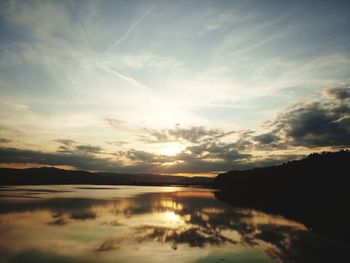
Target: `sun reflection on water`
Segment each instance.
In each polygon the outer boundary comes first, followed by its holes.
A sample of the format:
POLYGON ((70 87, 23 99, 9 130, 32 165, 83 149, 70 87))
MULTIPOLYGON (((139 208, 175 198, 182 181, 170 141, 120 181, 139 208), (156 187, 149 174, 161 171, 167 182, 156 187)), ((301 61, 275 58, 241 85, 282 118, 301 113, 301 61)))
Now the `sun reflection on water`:
POLYGON ((180 221, 180 219, 179 215, 176 214, 172 211, 166 211, 164 215, 167 220, 171 222, 175 222, 180 221))
POLYGON ((217 200, 211 190, 169 187, 129 187, 120 187, 115 189, 103 187, 99 188, 64 186, 44 189, 25 187, 15 187, 2 190, 3 194, 17 196, 16 200, 0 198, 0 232, 2 236, 0 243, 0 252, 7 263, 12 257, 20 256, 28 250, 35 251, 28 262, 38 262, 36 257, 40 257, 43 250, 52 253, 52 261, 55 261, 54 255, 59 254, 69 258, 77 258, 82 262, 135 262, 141 260, 145 262, 161 262, 162 256, 169 255, 169 262, 215 262, 222 258, 230 262, 245 262, 253 256, 258 258, 248 262, 277 262, 290 262, 284 260, 289 251, 295 251, 299 237, 308 234, 308 230, 304 225, 276 215, 270 215, 256 210, 231 207, 217 200), (85 197, 90 193, 94 194, 94 199, 85 197), (207 256, 210 255, 207 261, 199 261, 207 256), (28 198, 39 194, 41 198, 28 198))

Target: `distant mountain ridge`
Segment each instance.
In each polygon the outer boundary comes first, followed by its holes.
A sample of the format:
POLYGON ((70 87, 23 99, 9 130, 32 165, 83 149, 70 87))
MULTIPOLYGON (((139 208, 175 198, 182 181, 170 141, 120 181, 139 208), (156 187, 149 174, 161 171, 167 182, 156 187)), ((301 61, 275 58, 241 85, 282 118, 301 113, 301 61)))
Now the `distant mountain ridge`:
MULTIPOLYGON (((350 151, 346 150, 342 150, 338 152, 311 153, 308 157, 301 160, 296 160, 287 162, 280 165, 244 170, 233 170, 220 174, 214 179, 213 184, 221 188, 233 187, 233 184, 239 183, 242 187, 242 184, 249 184, 253 178, 255 182, 262 183, 268 179, 272 179, 276 180, 276 184, 282 181, 286 182, 286 180, 290 183, 301 182, 307 182, 304 180, 313 179, 316 175, 318 180, 323 179, 329 179, 329 173, 331 173, 339 179, 341 179, 345 176, 346 170, 350 168, 350 151), (343 175, 338 178, 341 173, 343 175), (326 176, 328 178, 322 178, 326 176)), ((346 177, 350 179, 350 174, 346 177)))
POLYGON ((350 153, 347 149, 337 152, 324 152, 320 154, 315 153, 302 160, 292 161, 276 166, 240 171, 230 171, 219 175, 212 181, 212 186, 222 190, 215 194, 218 198, 235 206, 240 206, 251 207, 273 213, 281 214, 302 222, 314 229, 344 237, 350 241, 350 231, 348 227, 350 220, 350 214, 348 210, 350 206, 350 153))
POLYGON ((213 178, 196 176, 194 177, 176 176, 172 176, 156 174, 130 174, 118 173, 98 172, 94 172, 74 170, 66 170, 53 167, 43 167, 41 168, 13 169, 9 168, 0 168, 0 185, 27 185, 31 184, 35 185, 54 184, 95 184, 100 185, 107 184, 150 185, 167 185, 171 184, 186 185, 208 185, 212 180, 213 178))

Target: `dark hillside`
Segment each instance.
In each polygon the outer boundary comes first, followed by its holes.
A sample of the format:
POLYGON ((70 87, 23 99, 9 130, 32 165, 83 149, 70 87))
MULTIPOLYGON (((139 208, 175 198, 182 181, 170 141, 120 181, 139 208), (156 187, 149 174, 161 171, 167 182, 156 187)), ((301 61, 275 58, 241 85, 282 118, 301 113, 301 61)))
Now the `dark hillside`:
POLYGON ((213 178, 203 177, 169 176, 157 174, 133 174, 111 173, 97 172, 79 171, 59 169, 51 167, 44 167, 42 168, 14 169, 0 168, 0 185, 34 185, 57 184, 93 184, 100 185, 107 184, 116 185, 120 184, 127 185, 208 185, 213 178))
POLYGON ((303 222, 308 226, 316 230, 345 237, 349 240, 350 231, 347 226, 350 221, 350 168, 350 152, 345 150, 333 153, 327 152, 320 154, 312 154, 303 160, 293 161, 276 166, 240 171, 231 171, 218 175, 213 182, 213 186, 222 190, 216 194, 218 198, 237 206, 248 206, 274 213, 282 214, 286 216, 303 222))

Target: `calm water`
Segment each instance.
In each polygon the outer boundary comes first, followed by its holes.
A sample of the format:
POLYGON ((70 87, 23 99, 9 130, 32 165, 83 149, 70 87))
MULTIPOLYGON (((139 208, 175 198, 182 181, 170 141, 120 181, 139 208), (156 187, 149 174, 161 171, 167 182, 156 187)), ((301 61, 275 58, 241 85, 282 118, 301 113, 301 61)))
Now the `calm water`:
POLYGON ((235 208, 217 200, 213 191, 202 189, 170 187, 104 186, 20 186, 22 187, 0 187, 0 262, 168 262, 243 262, 247 263, 270 262, 350 262, 347 253, 350 249, 345 243, 316 235, 302 224, 276 215, 270 215, 251 209, 235 208))

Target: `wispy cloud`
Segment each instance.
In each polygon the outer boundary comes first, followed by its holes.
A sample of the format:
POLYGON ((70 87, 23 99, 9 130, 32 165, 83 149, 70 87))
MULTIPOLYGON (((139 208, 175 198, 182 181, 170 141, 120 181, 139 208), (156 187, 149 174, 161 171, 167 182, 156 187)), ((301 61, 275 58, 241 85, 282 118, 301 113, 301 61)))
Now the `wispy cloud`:
POLYGON ((80 168, 89 169, 80 160, 95 162, 94 169, 100 169, 104 165, 109 169, 183 172, 188 171, 211 171, 229 168, 253 166, 253 161, 272 163, 274 155, 278 160, 297 155, 297 147, 303 154, 313 150, 348 146, 348 87, 350 72, 348 3, 322 2, 317 10, 308 2, 261 3, 257 1, 250 4, 239 1, 210 1, 199 4, 195 1, 161 1, 144 3, 124 1, 86 1, 80 2, 58 1, 11 1, 0 2, 0 13, 2 24, 0 31, 0 118, 2 145, 16 147, 10 151, 28 156, 18 161, 41 159, 51 164, 73 165, 66 156, 72 155, 80 168), (177 155, 168 157, 163 154, 173 146, 177 155), (270 127, 260 125, 270 119, 270 127))
POLYGON ((153 5, 146 9, 146 11, 132 23, 126 31, 111 47, 111 49, 114 49, 126 39, 128 38, 128 37, 139 24, 148 16, 149 16, 154 9, 155 7, 154 3, 153 5))

